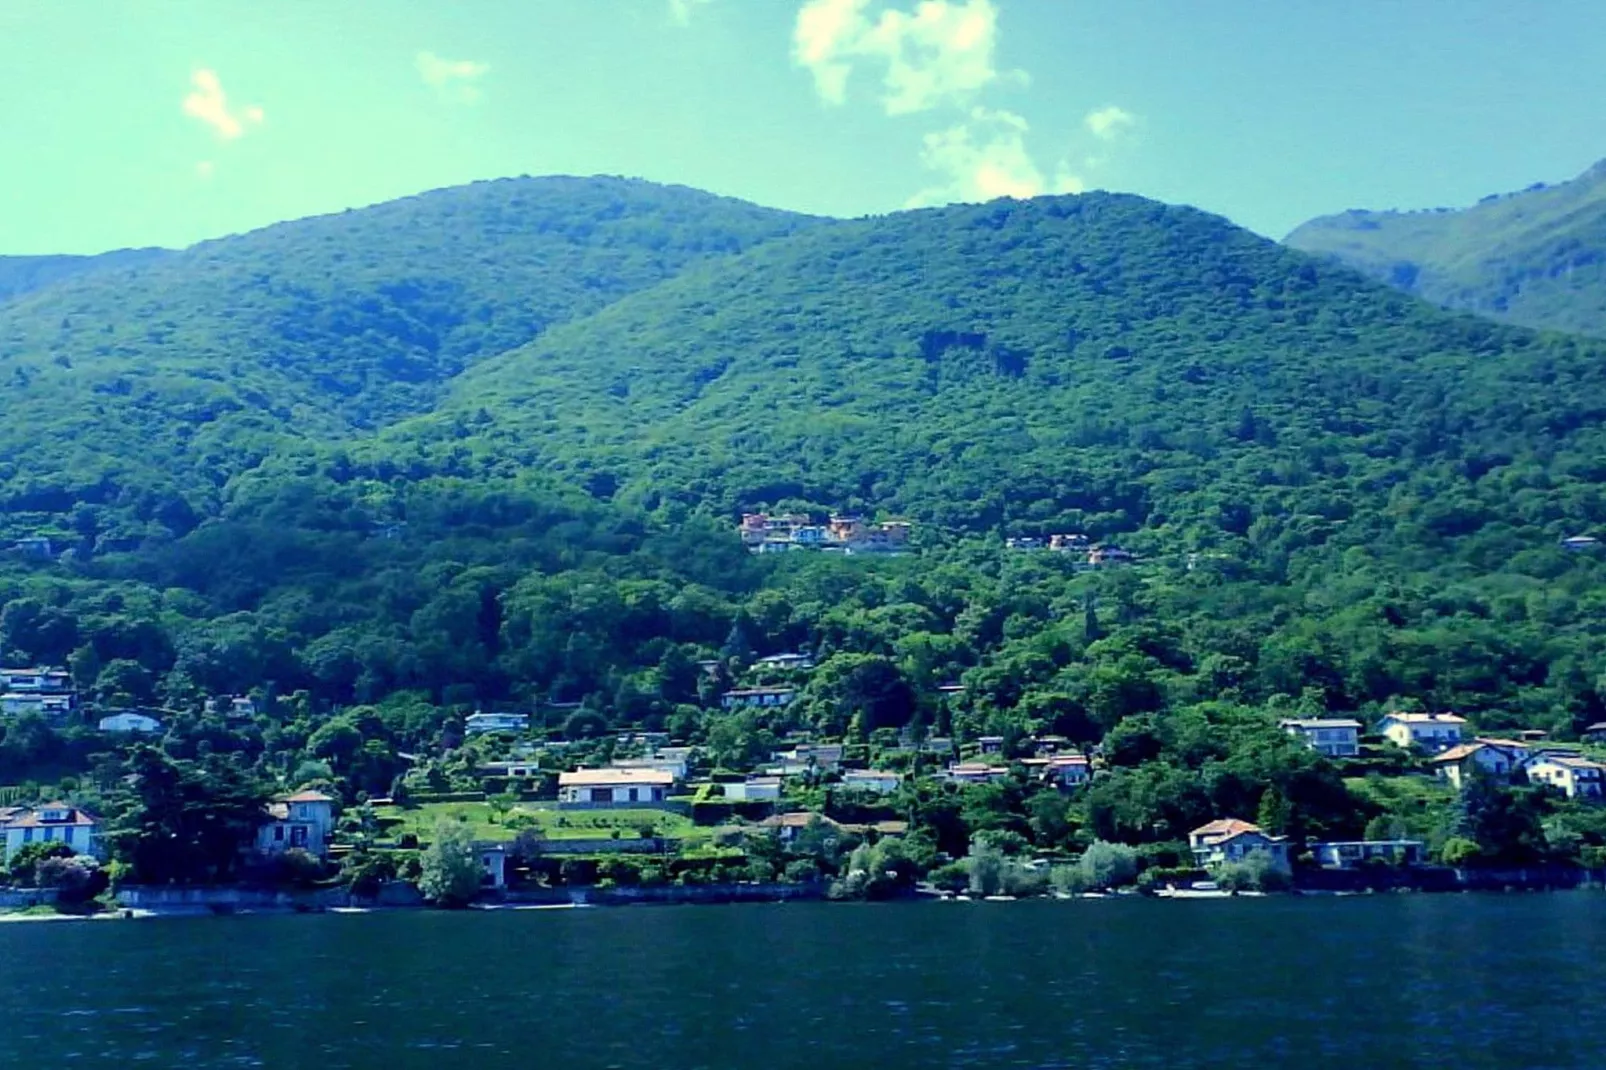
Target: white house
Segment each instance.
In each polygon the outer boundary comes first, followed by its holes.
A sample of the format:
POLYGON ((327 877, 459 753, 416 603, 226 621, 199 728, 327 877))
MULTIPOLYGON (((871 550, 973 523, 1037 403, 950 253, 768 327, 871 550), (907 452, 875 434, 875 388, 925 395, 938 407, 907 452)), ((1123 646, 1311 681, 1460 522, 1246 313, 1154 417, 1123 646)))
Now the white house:
POLYGON ((510 713, 488 713, 478 712, 465 717, 465 734, 472 735, 494 732, 513 732, 522 733, 529 728, 529 718, 528 714, 510 713))
POLYGON ((263 854, 278 854, 290 849, 300 849, 320 858, 325 857, 334 823, 332 797, 315 790, 305 790, 276 800, 267 806, 268 821, 258 828, 256 846, 263 854))
POLYGON ((609 763, 609 768, 626 769, 643 769, 663 771, 671 774, 673 781, 685 781, 690 763, 686 757, 665 757, 661 755, 651 758, 617 759, 609 763))
POLYGON ((903 777, 900 772, 887 770, 848 770, 842 773, 842 787, 879 794, 888 794, 895 793, 901 785, 903 777))
POLYGON ((751 776, 742 781, 725 782, 720 785, 724 798, 733 801, 774 801, 780 798, 782 786, 782 778, 778 776, 751 776))
POLYGON ((1523 743, 1479 739, 1469 743, 1457 744, 1435 756, 1431 761, 1437 775, 1459 790, 1465 787, 1474 774, 1481 773, 1502 782, 1509 780, 1512 774, 1523 766, 1529 756, 1529 748, 1523 743))
POLYGON ((663 803, 674 782, 673 774, 662 770, 606 768, 602 769, 584 769, 559 774, 559 801, 572 805, 603 806, 663 803))
POLYGON ((101 848, 101 832, 99 820, 88 812, 61 802, 53 802, 34 808, 17 808, 9 811, 9 816, 0 822, 0 858, 7 858, 23 846, 33 843, 62 843, 76 853, 99 855, 101 848))
POLYGON ((492 777, 501 777, 517 779, 537 777, 542 774, 538 758, 519 760, 492 761, 484 763, 478 767, 477 771, 481 776, 492 777))
POLYGON ((1289 718, 1281 721, 1280 725, 1289 735, 1300 739, 1309 747, 1328 757, 1353 757, 1359 754, 1358 737, 1362 726, 1359 721, 1347 718, 1289 718))
POLYGON ((970 762, 950 765, 946 773, 947 780, 959 783, 984 783, 1007 778, 1009 771, 1006 767, 988 765, 981 763, 970 762))
POLYGON ((64 669, 56 668, 32 667, 30 668, 0 669, 0 691, 20 693, 53 694, 73 692, 74 688, 70 673, 64 669))
POLYGON ((1263 852, 1277 869, 1289 870, 1289 845, 1285 838, 1268 834, 1254 824, 1237 819, 1228 818, 1213 821, 1190 832, 1189 843, 1197 865, 1207 867, 1243 861, 1255 852, 1263 852))
POLYGON ((1382 735, 1402 748, 1417 746, 1431 752, 1439 752, 1461 743, 1465 719, 1455 714, 1441 713, 1393 712, 1385 716, 1380 723, 1382 735))
POLYGON ((752 666, 756 669, 770 669, 792 671, 806 671, 814 668, 815 662, 813 656, 805 653, 781 653, 758 658, 752 666))
POLYGON ((721 707, 728 709, 743 707, 778 707, 788 705, 796 697, 797 691, 794 687, 778 687, 737 688, 726 692, 721 697, 721 707))
POLYGON ((118 733, 153 734, 162 731, 162 723, 155 718, 133 711, 124 711, 100 719, 97 726, 101 732, 118 733))
POLYGON ((10 692, 0 695, 0 714, 8 716, 20 716, 26 714, 35 714, 57 721, 67 716, 77 704, 73 694, 45 694, 30 692, 10 692))
POLYGON ((1530 782, 1555 788, 1570 798, 1601 799, 1606 792, 1606 765, 1575 755, 1552 752, 1545 752, 1536 756, 1525 768, 1530 782))
POLYGON ((1379 840, 1375 841, 1327 841, 1310 843, 1309 848, 1317 864, 1327 869, 1351 869, 1374 859, 1383 859, 1391 863, 1408 866, 1421 864, 1425 858, 1425 846, 1421 840, 1379 840))

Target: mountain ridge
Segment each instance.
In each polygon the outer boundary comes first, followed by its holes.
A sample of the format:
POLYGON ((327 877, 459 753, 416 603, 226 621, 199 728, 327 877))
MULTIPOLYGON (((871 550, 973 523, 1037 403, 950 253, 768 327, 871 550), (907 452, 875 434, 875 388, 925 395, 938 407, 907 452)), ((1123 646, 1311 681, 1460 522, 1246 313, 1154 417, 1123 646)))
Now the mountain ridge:
POLYGON ((1283 240, 1292 248, 1337 259, 1371 276, 1438 304, 1536 328, 1606 335, 1606 159, 1569 181, 1555 185, 1537 184, 1519 192, 1490 196, 1467 208, 1411 212, 1355 210, 1314 219, 1296 228, 1283 240))

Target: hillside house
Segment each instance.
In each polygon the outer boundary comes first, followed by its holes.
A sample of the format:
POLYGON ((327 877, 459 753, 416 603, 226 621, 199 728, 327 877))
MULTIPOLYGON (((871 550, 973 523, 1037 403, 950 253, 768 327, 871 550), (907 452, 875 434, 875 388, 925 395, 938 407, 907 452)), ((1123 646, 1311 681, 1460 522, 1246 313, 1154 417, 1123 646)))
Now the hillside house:
POLYGON ((1538 755, 1527 765, 1526 772, 1530 782, 1559 790, 1569 798, 1590 799, 1598 800, 1606 796, 1606 765, 1577 755, 1546 752, 1538 755))
POLYGON ((1480 773, 1502 783, 1508 782, 1516 771, 1522 768, 1531 756, 1530 748, 1524 743, 1515 741, 1479 738, 1470 743, 1458 744, 1430 759, 1436 774, 1458 790, 1463 789, 1473 776, 1480 773))
POLYGON ((100 719, 98 725, 99 731, 109 733, 142 734, 153 734, 162 732, 163 724, 155 718, 133 711, 123 711, 100 719))
POLYGON ((684 781, 688 774, 689 760, 685 757, 665 757, 661 755, 656 757, 629 759, 616 759, 608 764, 608 768, 651 770, 669 773, 674 782, 684 781))
POLYGON ((542 772, 538 758, 484 762, 476 770, 480 776, 487 777, 518 779, 526 779, 540 776, 542 772))
POLYGON ((236 696, 228 697, 224 711, 226 717, 231 720, 248 720, 253 718, 260 712, 256 701, 248 696, 236 696))
POLYGON ((1057 754, 1047 757, 1042 779, 1063 789, 1075 788, 1087 782, 1091 775, 1090 762, 1086 756, 1078 754, 1057 754))
POLYGON ((31 843, 62 843, 77 854, 100 855, 102 846, 100 821, 93 814, 62 802, 52 802, 38 807, 9 808, 6 816, 0 817, 0 859, 9 858, 16 851, 31 843))
POLYGON ((813 656, 805 653, 781 653, 758 658, 753 664, 753 669, 767 669, 785 671, 806 671, 814 669, 815 663, 813 656))
POLYGON ((1010 770, 1002 766, 994 766, 973 762, 963 762, 950 765, 946 772, 946 778, 950 781, 960 783, 986 783, 1007 778, 1010 770))
POLYGON ((34 667, 32 668, 0 669, 0 691, 24 694, 59 694, 72 693, 75 689, 70 673, 66 669, 34 667))
POLYGON ((528 731, 530 718, 527 714, 513 713, 490 713, 478 712, 465 718, 464 726, 465 734, 474 735, 495 732, 507 732, 522 733, 528 731))
POLYGON ((1582 741, 1589 743, 1606 743, 1606 722, 1596 722, 1587 726, 1581 734, 1582 741))
POLYGON ((1394 712, 1385 716, 1380 723, 1380 729, 1385 738, 1403 748, 1419 747, 1431 753, 1443 751, 1461 743, 1466 719, 1451 713, 1394 712))
POLYGON ((1281 721, 1280 726, 1291 736, 1298 738, 1312 749, 1328 757, 1353 757, 1359 754, 1359 734, 1362 726, 1359 721, 1348 718, 1289 718, 1281 721))
POLYGON ((0 694, 0 714, 7 716, 20 716, 26 714, 35 714, 52 721, 64 720, 76 706, 76 696, 69 694, 10 693, 0 694))
POLYGON ((724 782, 719 785, 724 798, 731 801, 777 801, 781 795, 783 780, 778 776, 750 776, 741 781, 724 782))
POLYGON ((844 788, 879 794, 891 794, 899 790, 904 776, 897 771, 887 770, 847 770, 842 773, 841 783, 844 788))
POLYGON ((1374 841, 1327 841, 1310 843, 1309 848, 1318 866, 1329 869, 1353 869, 1372 861, 1380 859, 1394 865, 1412 866, 1421 865, 1426 859, 1425 843, 1415 840, 1378 840, 1374 841))
POLYGON ((1600 546, 1600 539, 1587 535, 1576 535, 1560 539, 1560 546, 1565 550, 1573 552, 1592 550, 1600 546))
POLYGON ((788 705, 797 695, 797 688, 779 686, 736 689, 725 692, 721 697, 721 706, 726 709, 745 707, 753 707, 768 708, 788 705))
POLYGON ((599 807, 662 804, 674 783, 673 774, 662 770, 605 768, 601 769, 584 769, 559 774, 559 802, 566 805, 599 807))
POLYGON ((321 859, 327 855, 330 838, 334 827, 333 798, 317 790, 304 790, 273 801, 267 807, 268 821, 257 829, 256 849, 263 854, 277 854, 292 849, 301 849, 321 859))
POLYGON ((54 545, 50 538, 42 536, 20 538, 11 544, 10 550, 23 556, 39 558, 51 558, 54 553, 54 545))
POLYGON ((981 753, 985 755, 1001 754, 1004 749, 1005 740, 1003 736, 990 735, 979 737, 977 741, 981 753))
POLYGON ((1263 852, 1276 868, 1287 871, 1289 867, 1289 845, 1286 838, 1265 833, 1258 825, 1237 819, 1227 818, 1213 821, 1190 832, 1189 845, 1198 866, 1207 868, 1224 864, 1241 862, 1256 852, 1263 852))

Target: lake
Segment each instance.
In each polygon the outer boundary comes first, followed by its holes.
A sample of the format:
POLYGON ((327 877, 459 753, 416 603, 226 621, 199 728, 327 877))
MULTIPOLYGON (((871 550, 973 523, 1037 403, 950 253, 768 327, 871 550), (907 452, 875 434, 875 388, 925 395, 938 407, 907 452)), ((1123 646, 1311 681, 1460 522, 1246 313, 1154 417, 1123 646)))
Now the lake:
POLYGON ((811 904, 211 918, 0 925, 0 1065, 319 1068, 502 1067, 738 1068, 941 1067, 1568 1067, 1596 1065, 1606 1053, 1606 894, 1576 893, 1186 901, 849 905, 811 904))

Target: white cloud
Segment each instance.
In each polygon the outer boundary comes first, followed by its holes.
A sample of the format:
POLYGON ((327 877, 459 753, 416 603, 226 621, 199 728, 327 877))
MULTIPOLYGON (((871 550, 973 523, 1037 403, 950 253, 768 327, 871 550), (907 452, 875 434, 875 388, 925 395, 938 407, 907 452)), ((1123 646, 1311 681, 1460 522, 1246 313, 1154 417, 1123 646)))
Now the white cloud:
POLYGON ((1085 116, 1084 125, 1093 136, 1103 141, 1113 140, 1136 123, 1136 117, 1132 114, 1119 106, 1112 105, 1090 112, 1085 116))
POLYGON ((469 60, 448 60, 430 51, 420 51, 415 58, 415 64, 420 76, 425 83, 445 95, 462 103, 472 103, 480 98, 481 92, 476 82, 491 70, 487 63, 469 60))
POLYGON ((214 70, 201 68, 194 71, 191 78, 192 90, 183 98, 182 109, 184 113, 212 128, 220 138, 226 141, 234 140, 244 135, 250 127, 261 124, 266 116, 260 106, 250 106, 237 113, 231 110, 219 77, 214 70))
POLYGON ((794 30, 794 62, 812 72, 818 95, 829 104, 842 104, 846 101, 848 81, 857 63, 883 69, 882 105, 888 115, 911 114, 943 105, 967 105, 979 91, 1001 78, 993 60, 997 41, 997 11, 991 0, 920 0, 911 11, 888 9, 873 21, 868 12, 870 0, 807 0, 799 11, 794 30))
POLYGON ((1024 118, 1012 112, 975 107, 964 122, 925 136, 921 162, 943 177, 941 182, 918 193, 907 203, 910 208, 961 202, 978 202, 1003 197, 1023 199, 1047 193, 1079 193, 1085 188, 1081 179, 1062 164, 1051 177, 1036 165, 1025 144, 1030 127, 1024 118))
POLYGON ((696 10, 712 2, 712 0, 668 0, 670 18, 676 25, 683 26, 689 25, 696 10))

